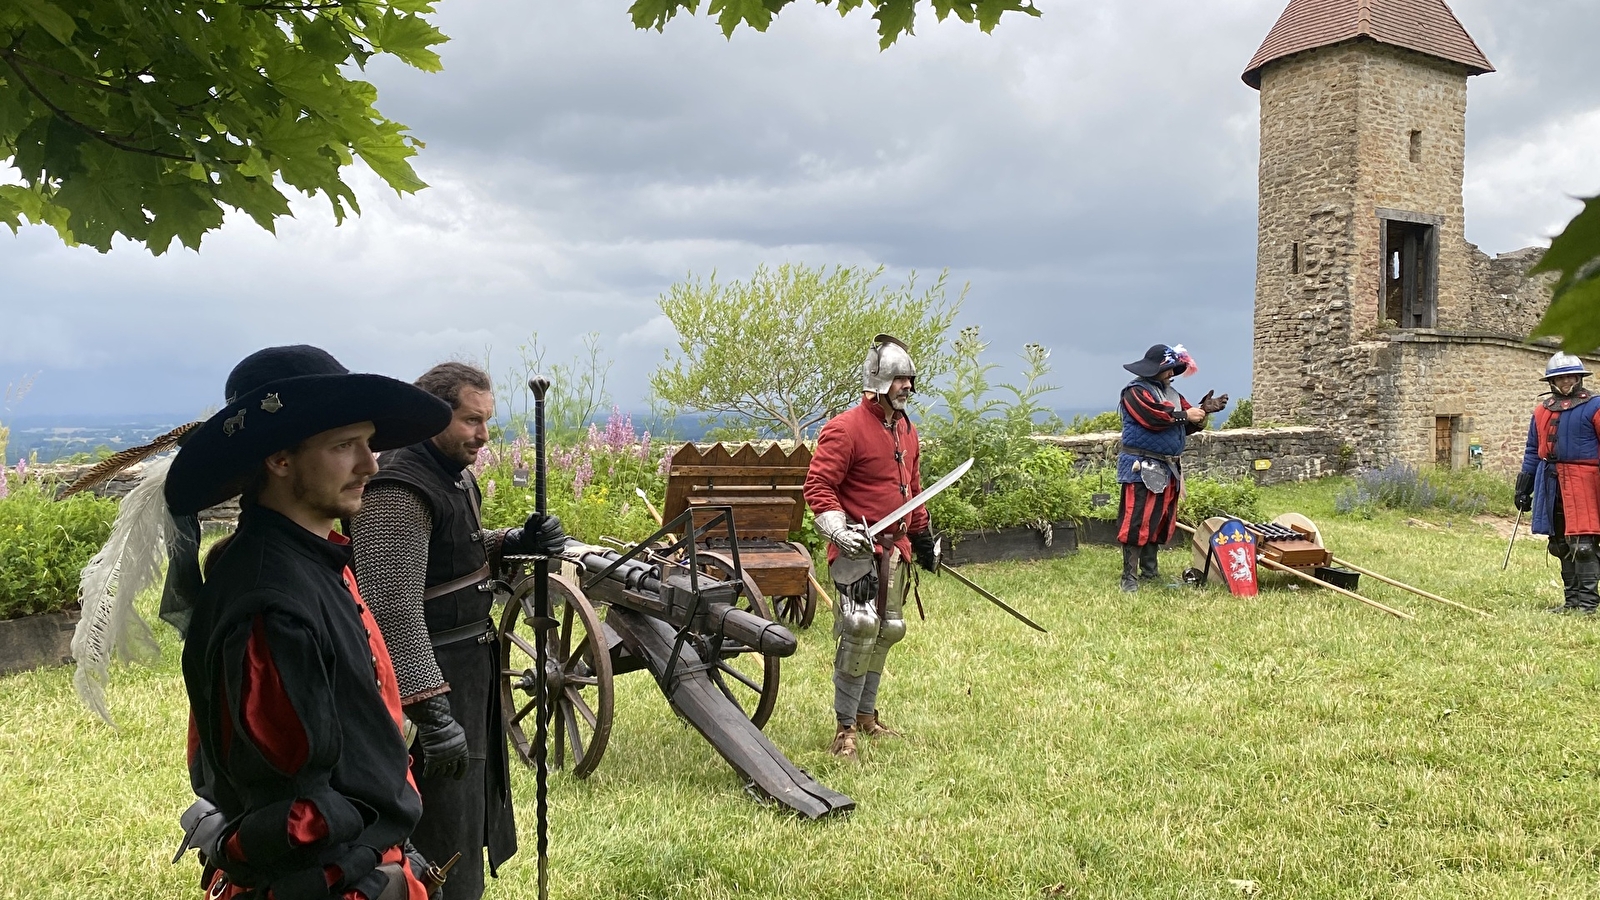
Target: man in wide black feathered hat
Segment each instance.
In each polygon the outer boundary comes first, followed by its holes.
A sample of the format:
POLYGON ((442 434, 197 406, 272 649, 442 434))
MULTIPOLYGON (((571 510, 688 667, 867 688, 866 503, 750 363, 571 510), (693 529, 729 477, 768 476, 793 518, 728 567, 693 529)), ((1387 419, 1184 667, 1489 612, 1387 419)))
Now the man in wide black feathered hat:
POLYGON ((306 898, 360 896, 421 900, 427 892, 419 876, 426 863, 405 856, 409 836, 421 813, 421 801, 409 777, 409 758, 395 676, 379 630, 355 587, 348 544, 335 525, 358 510, 366 481, 377 469, 373 452, 424 441, 449 425, 449 406, 409 384, 382 376, 350 373, 328 353, 309 346, 263 349, 240 362, 227 379, 227 405, 189 435, 166 477, 165 498, 174 516, 189 515, 239 495, 241 512, 237 533, 211 550, 192 610, 182 662, 191 709, 190 774, 195 794, 218 809, 221 828, 207 828, 200 842, 209 897, 306 898))
POLYGON ((1184 484, 1180 457, 1186 445, 1187 435, 1204 429, 1207 416, 1226 408, 1228 395, 1215 396, 1210 390, 1195 407, 1171 384, 1174 376, 1195 374, 1199 369, 1184 346, 1157 344, 1149 348, 1142 359, 1123 365, 1135 377, 1121 392, 1119 408, 1123 426, 1118 463, 1118 480, 1121 486, 1117 537, 1123 548, 1123 569, 1119 585, 1124 592, 1137 591, 1140 582, 1158 579, 1158 551, 1172 536, 1184 484))

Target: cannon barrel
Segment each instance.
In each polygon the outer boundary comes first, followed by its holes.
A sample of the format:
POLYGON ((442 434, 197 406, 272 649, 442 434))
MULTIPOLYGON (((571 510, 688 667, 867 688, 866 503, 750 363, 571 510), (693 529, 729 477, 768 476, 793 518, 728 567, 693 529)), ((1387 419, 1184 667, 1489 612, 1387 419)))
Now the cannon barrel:
MULTIPOLYGON (((697 579, 699 600, 688 576, 674 572, 663 579, 659 567, 638 559, 629 559, 612 569, 601 584, 595 586, 595 592, 608 602, 663 619, 678 627, 689 624, 691 613, 696 613, 695 627, 705 636, 718 636, 735 641, 763 654, 782 658, 793 655, 797 649, 797 640, 787 628, 735 605, 743 585, 736 582, 718 580, 705 575, 697 579)), ((613 550, 585 547, 576 556, 579 567, 590 577, 605 571, 618 562, 622 555, 613 550)))

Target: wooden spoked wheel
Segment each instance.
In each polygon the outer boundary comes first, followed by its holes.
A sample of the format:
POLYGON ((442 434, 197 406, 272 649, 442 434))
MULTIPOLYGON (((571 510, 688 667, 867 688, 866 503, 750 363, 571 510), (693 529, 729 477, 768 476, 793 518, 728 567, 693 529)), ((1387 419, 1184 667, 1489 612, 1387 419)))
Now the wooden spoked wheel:
MULTIPOLYGON (((737 642, 723 640, 718 648, 716 665, 709 674, 727 697, 740 707, 758 729, 764 727, 774 710, 779 688, 780 658, 768 656, 737 642)), ((769 621, 775 621, 771 607, 748 571, 742 573, 745 590, 739 606, 769 621)), ((708 569, 715 577, 726 578, 735 570, 730 556, 719 551, 700 551, 697 555, 702 569, 708 569)))
POLYGON ((547 657, 543 679, 536 670, 537 635, 533 626, 533 576, 521 580, 505 606, 500 625, 501 698, 506 732, 522 762, 534 765, 535 705, 542 680, 549 698, 550 766, 561 769, 570 757, 573 775, 583 779, 598 766, 607 745, 613 721, 614 697, 611 659, 598 614, 579 589, 564 577, 552 574, 548 578, 551 613, 557 624, 545 634, 547 657))
POLYGON ((802 544, 797 542, 791 542, 787 545, 792 547, 806 559, 808 577, 804 593, 799 595, 788 595, 771 597, 770 601, 779 622, 797 628, 809 628, 813 622, 819 598, 816 591, 809 550, 802 544))

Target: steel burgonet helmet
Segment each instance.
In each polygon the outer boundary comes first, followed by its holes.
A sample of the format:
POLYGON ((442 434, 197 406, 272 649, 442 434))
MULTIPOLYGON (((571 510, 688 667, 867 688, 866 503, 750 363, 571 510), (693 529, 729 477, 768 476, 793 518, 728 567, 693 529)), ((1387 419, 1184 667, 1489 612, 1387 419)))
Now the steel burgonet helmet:
POLYGON ((1591 374, 1585 367, 1583 361, 1577 356, 1563 352, 1556 352, 1549 360, 1544 374, 1541 379, 1546 382, 1555 377, 1566 375, 1587 376, 1591 374))
POLYGON ((902 341, 887 334, 878 334, 873 339, 873 344, 867 353, 863 368, 863 388, 865 392, 880 394, 888 392, 895 377, 905 377, 911 379, 911 387, 915 390, 916 370, 907 347, 902 341))

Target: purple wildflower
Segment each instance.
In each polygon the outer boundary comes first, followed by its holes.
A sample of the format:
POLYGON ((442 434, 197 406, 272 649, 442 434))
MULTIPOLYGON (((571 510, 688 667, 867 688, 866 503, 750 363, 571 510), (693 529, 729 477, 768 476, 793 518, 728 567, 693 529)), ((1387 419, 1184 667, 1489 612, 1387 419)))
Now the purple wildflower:
POLYGON ((26 458, 19 458, 15 466, 15 470, 20 483, 26 479, 28 470, 28 463, 26 458))
POLYGON ((484 488, 484 496, 486 500, 493 497, 496 491, 497 485, 495 480, 491 478, 486 481, 484 488))
POLYGON ((671 454, 664 452, 662 457, 658 466, 658 475, 661 477, 666 477, 670 474, 671 464, 671 454))
POLYGON ((9 493, 9 480, 3 464, 0 464, 0 499, 5 499, 9 493))
POLYGON ((651 440, 651 435, 648 429, 642 433, 637 451, 637 458, 641 461, 646 461, 650 458, 651 440))
POLYGON ((585 455, 579 462, 574 473, 573 483, 575 500, 580 500, 584 489, 592 479, 593 473, 593 467, 590 457, 585 455))

